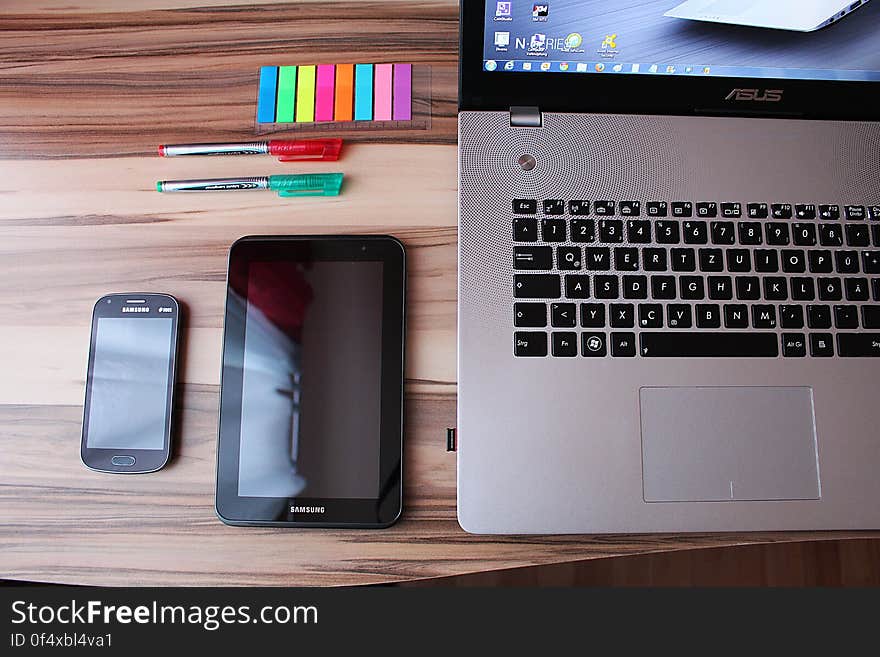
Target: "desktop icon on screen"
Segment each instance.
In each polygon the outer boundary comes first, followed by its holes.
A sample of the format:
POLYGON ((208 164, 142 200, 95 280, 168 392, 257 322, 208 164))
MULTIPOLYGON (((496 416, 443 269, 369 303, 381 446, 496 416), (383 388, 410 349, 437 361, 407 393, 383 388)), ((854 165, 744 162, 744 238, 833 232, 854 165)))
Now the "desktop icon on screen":
POLYGON ((507 48, 510 44, 510 32, 495 32, 494 37, 494 43, 496 48, 507 48))
POLYGON ((488 71, 492 71, 496 70, 497 66, 497 62, 493 60, 488 60, 485 64, 485 69, 488 71))
POLYGON ((496 4, 496 17, 503 18, 511 16, 512 2, 510 1, 498 1, 496 4))
POLYGON ((617 41, 617 34, 609 34, 611 35, 606 35, 601 45, 601 49, 607 49, 612 50, 617 48, 616 39, 617 41))
POLYGON ((551 67, 551 63, 546 61, 541 63, 541 70, 544 71, 549 71, 551 67))
POLYGON ((534 21, 545 21, 548 19, 549 11, 549 3, 535 3, 533 6, 532 16, 534 21))
POLYGON ((560 71, 565 72, 569 70, 569 63, 567 62, 560 62, 559 67, 560 71))
POLYGON ((605 64, 601 63, 596 63, 595 68, 596 72, 603 72, 605 69, 605 64))
POLYGON ((656 64, 652 64, 649 69, 649 72, 652 73, 657 73, 658 71, 658 65, 656 64))
POLYGON ((533 70, 532 69, 532 63, 527 61, 522 63, 522 70, 527 71, 533 70))
POLYGON ((546 51, 546 34, 536 33, 531 36, 529 50, 533 52, 542 52, 546 51))
POLYGON ((619 64, 621 63, 614 65, 612 69, 614 73, 615 72, 621 72, 623 68, 623 64, 619 64))
POLYGON ((587 63, 580 62, 582 63, 578 63, 576 68, 577 72, 586 72, 588 71, 588 67, 587 63))
POLYGON ((632 64, 631 71, 633 73, 638 73, 640 70, 640 64, 636 63, 637 64, 632 64))
POLYGON ((565 48, 572 50, 579 48, 583 43, 583 38, 580 33, 572 32, 565 37, 564 44, 565 48))
POLYGON ((514 69, 515 63, 514 61, 507 61, 504 66, 504 70, 509 71, 514 69))

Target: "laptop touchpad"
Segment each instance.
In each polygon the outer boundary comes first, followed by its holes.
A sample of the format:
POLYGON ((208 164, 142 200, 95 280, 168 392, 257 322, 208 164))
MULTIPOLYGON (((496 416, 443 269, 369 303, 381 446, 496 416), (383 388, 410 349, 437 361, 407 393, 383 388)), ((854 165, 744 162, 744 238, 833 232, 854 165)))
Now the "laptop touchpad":
POLYGON ((805 387, 653 387, 640 389, 644 498, 646 502, 819 499, 820 493, 812 389, 805 387))

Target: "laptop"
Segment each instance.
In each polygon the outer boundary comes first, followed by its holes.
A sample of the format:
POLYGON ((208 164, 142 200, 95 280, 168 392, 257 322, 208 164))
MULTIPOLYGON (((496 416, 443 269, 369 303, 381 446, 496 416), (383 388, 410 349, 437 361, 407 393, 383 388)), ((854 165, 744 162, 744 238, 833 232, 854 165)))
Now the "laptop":
POLYGON ((664 16, 686 19, 784 30, 813 31, 832 24, 868 2, 867 0, 695 0, 687 0, 666 12, 664 16))
POLYGON ((458 441, 458 519, 465 531, 484 534, 521 534, 880 529, 880 141, 880 3, 860 8, 860 20, 846 19, 817 32, 750 31, 669 17, 675 1, 552 0, 548 2, 466 0, 462 1, 459 136, 458 441))

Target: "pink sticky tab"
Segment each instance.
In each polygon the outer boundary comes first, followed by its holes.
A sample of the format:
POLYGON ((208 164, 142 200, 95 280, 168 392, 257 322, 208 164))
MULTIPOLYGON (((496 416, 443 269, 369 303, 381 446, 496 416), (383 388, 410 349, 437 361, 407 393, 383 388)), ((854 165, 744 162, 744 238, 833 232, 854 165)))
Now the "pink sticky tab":
POLYGON ((394 64, 393 99, 393 119, 396 120, 408 121, 412 120, 412 64, 394 64))
POLYGON ((315 121, 334 121, 334 95, 335 65, 317 65, 316 89, 315 110, 315 121))
POLYGON ((374 120, 379 121, 392 120, 392 64, 377 64, 374 68, 374 120))

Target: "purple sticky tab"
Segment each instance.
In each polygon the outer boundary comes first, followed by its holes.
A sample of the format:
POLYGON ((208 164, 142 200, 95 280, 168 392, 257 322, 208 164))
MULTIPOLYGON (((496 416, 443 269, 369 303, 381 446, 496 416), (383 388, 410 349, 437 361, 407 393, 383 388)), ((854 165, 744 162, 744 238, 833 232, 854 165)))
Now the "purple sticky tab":
POLYGON ((395 64, 393 68, 393 120, 409 121, 412 120, 412 64, 395 64))

